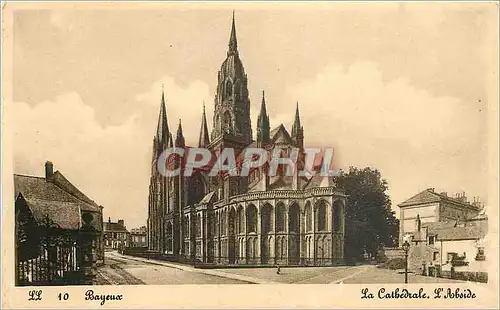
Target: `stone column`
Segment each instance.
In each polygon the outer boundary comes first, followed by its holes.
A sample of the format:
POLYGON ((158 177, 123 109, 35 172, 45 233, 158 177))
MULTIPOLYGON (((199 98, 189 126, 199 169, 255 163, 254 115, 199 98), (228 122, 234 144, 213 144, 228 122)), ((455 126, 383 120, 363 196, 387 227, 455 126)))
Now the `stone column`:
POLYGON ((262 243, 261 245, 262 240, 261 231, 261 205, 260 200, 258 204, 257 217, 257 223, 256 228, 257 240, 256 259, 258 263, 260 263, 261 251, 262 243))
POLYGON ((205 243, 206 235, 206 218, 205 220, 206 213, 205 211, 201 211, 201 221, 200 223, 201 227, 199 227, 201 233, 200 250, 201 258, 202 262, 206 262, 206 247, 205 243))
POLYGON ((244 218, 243 225, 244 233, 243 252, 243 258, 242 258, 247 265, 248 263, 248 253, 247 249, 248 245, 248 234, 247 227, 248 223, 247 214, 247 204, 244 204, 243 209, 244 218))
POLYGON ((312 205, 312 229, 313 233, 311 247, 312 245, 313 257, 313 265, 316 265, 317 252, 316 245, 316 223, 317 219, 316 216, 317 212, 314 202, 312 205))

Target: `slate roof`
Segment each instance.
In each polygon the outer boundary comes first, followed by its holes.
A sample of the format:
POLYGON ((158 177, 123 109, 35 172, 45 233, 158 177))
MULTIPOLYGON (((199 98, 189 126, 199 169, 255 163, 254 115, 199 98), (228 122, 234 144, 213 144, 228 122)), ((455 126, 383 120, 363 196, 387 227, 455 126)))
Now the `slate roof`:
POLYGON ((104 231, 123 232, 128 232, 128 231, 125 226, 119 223, 115 222, 104 222, 104 231))
POLYGON ((274 129, 270 132, 270 140, 274 143, 282 143, 284 144, 293 143, 290 135, 282 123, 279 126, 274 129))
POLYGON ((78 230, 81 226, 80 208, 78 204, 69 202, 50 201, 37 199, 25 199, 25 200, 33 215, 37 223, 46 223, 47 217, 50 219, 51 223, 55 224, 58 228, 72 230, 78 230))
POLYGON ((430 231, 435 231, 448 228, 456 227, 457 225, 457 221, 443 221, 441 222, 430 222, 422 223, 421 225, 424 229, 426 226, 429 230, 430 231))
POLYGON ((147 234, 147 228, 145 226, 141 226, 143 227, 135 228, 131 229, 131 234, 147 234))
POLYGON ((428 203, 439 202, 441 201, 441 197, 437 195, 429 189, 427 189, 423 191, 410 198, 398 205, 398 207, 415 205, 428 203))
MULTIPOLYGON (((61 173, 57 171, 53 175, 53 179, 49 181, 42 177, 30 176, 14 174, 14 181, 15 199, 23 199, 26 203, 39 225, 48 217, 49 217, 53 224, 63 229, 79 229, 81 226, 81 211, 89 211, 100 214, 102 212, 101 208, 70 183, 61 173)), ((99 216, 94 216, 92 223, 93 227, 98 230, 102 229, 100 224, 102 220, 99 216)))
POLYGON ((443 201, 447 201, 455 203, 469 208, 478 209, 477 207, 472 205, 469 203, 438 193, 437 193, 432 189, 427 189, 412 197, 403 202, 398 205, 400 207, 410 206, 423 204, 443 201))
POLYGON ((203 198, 199 203, 200 205, 202 204, 206 204, 210 202, 214 196, 215 195, 215 191, 211 191, 210 193, 206 194, 203 198))

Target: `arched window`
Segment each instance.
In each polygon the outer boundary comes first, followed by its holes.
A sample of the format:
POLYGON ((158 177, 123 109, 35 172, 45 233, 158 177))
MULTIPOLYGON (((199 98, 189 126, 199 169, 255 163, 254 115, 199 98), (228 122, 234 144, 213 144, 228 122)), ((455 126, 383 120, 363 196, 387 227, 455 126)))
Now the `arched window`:
POLYGON ((276 221, 277 231, 285 231, 285 225, 286 213, 285 206, 281 204, 277 207, 276 221))
POLYGON ((271 205, 267 204, 262 207, 261 212, 261 232, 262 234, 266 234, 274 230, 272 227, 272 209, 271 205))
POLYGON ((340 231, 341 227, 342 215, 342 205, 341 203, 337 201, 334 205, 333 212, 333 230, 336 231, 340 231))
POLYGON ((249 205, 247 209, 247 233, 256 232, 257 220, 257 211, 255 206, 253 205, 249 205))
POLYGON ((201 237, 201 232, 202 228, 201 217, 199 213, 197 216, 196 230, 197 234, 196 232, 197 237, 201 237))
POLYGON ((241 87, 239 82, 237 82, 235 83, 235 87, 234 91, 236 99, 239 99, 241 95, 241 87))
POLYGON ((228 80, 226 83, 226 95, 228 96, 232 96, 232 85, 231 81, 228 80))
POLYGON ((225 111, 224 114, 224 119, 223 117, 224 122, 223 127, 225 130, 230 130, 232 128, 231 113, 230 115, 229 111, 225 111))
POLYGON ((300 211, 299 206, 295 203, 290 206, 289 211, 289 232, 293 232, 298 233, 300 232, 300 211))
POLYGON ((306 231, 312 231, 312 218, 313 220, 312 212, 312 208, 310 203, 308 202, 307 201, 306 208, 306 231))
POLYGON ((232 236, 235 234, 236 211, 234 210, 235 209, 231 207, 228 216, 228 233, 231 237, 232 236))
POLYGON ((242 206, 239 206, 237 214, 238 218, 238 226, 237 224, 238 233, 243 233, 244 231, 244 224, 245 222, 243 208, 242 206))
POLYGON ((325 202, 321 201, 318 206, 317 209, 317 231, 324 231, 327 229, 327 225, 326 218, 327 220, 326 213, 326 206, 325 202))

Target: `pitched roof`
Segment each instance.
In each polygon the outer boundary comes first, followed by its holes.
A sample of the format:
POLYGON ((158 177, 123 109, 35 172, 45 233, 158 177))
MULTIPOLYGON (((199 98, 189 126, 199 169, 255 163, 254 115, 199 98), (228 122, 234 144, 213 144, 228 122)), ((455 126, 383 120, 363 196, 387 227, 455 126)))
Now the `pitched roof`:
POLYGON ((36 199, 25 199, 25 200, 33 215, 37 223, 42 224, 40 223, 46 224, 47 219, 49 219, 51 224, 55 225, 59 228, 63 229, 76 230, 81 227, 81 220, 79 204, 68 202, 51 201, 36 199))
POLYGON ((87 207, 89 211, 99 211, 100 207, 92 200, 84 194, 75 186, 60 172, 56 171, 53 175, 52 182, 65 191, 70 194, 74 196, 80 200, 85 202, 92 207, 86 205, 82 206, 85 211, 87 207))
POLYGON ((128 231, 124 225, 120 223, 114 222, 104 222, 104 231, 108 231, 123 232, 128 232, 128 231))
POLYGON ((290 135, 282 123, 279 126, 274 129, 270 132, 270 140, 274 143, 284 143, 282 144, 292 143, 292 140, 290 135))
POLYGON ((210 192, 204 196, 200 202, 199 201, 200 206, 202 204, 207 204, 211 201, 215 194, 215 191, 212 191, 210 192))
POLYGON ((67 202, 71 202, 79 205, 83 210, 96 212, 100 212, 100 207, 81 192, 64 177, 58 170, 54 175, 53 181, 47 181, 45 178, 32 176, 20 175, 15 174, 14 179, 15 197, 17 197, 19 193, 22 193, 25 199, 36 199, 50 201, 67 202))
POLYGON ((452 202, 461 206, 478 210, 478 207, 471 204, 460 199, 456 199, 443 194, 436 193, 432 187, 421 192, 401 203, 397 206, 401 207, 417 205, 429 203, 444 201, 452 202))
MULTIPOLYGON (((45 178, 39 177, 14 174, 14 179, 15 199, 23 199, 38 223, 42 224, 47 217, 51 220, 53 224, 63 229, 79 229, 81 226, 81 210, 101 213, 101 208, 77 189, 60 173, 57 172, 52 176, 56 178, 49 182, 45 178)), ((95 216, 91 224, 95 229, 101 230, 101 220, 99 216, 95 216)))
POLYGON ((457 221, 452 221, 430 222, 425 222, 421 224, 422 227, 426 227, 428 228, 430 232, 432 232, 443 229, 455 227, 457 226, 457 221))
POLYGON ((132 228, 130 232, 132 233, 130 234, 145 234, 147 233, 147 229, 146 226, 141 226, 143 227, 136 228, 132 228))
POLYGON ((427 203, 437 202, 441 201, 441 197, 429 189, 427 189, 410 198, 398 205, 399 207, 406 206, 415 205, 427 203))

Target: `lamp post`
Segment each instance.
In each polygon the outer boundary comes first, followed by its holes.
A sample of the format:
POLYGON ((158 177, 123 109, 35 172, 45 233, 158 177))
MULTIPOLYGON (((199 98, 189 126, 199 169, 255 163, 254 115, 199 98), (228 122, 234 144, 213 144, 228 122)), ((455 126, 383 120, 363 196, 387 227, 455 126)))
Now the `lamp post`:
POLYGON ((411 245, 407 242, 409 241, 405 241, 402 246, 403 249, 405 253, 405 283, 408 283, 408 254, 410 246, 411 245))

